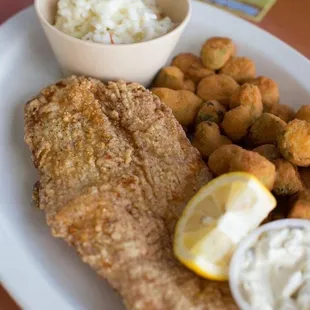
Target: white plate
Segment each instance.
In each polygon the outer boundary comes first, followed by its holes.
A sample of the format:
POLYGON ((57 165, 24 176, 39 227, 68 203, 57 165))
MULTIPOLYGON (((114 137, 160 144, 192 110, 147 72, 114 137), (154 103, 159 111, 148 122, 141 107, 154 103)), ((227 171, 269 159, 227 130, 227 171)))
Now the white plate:
MULTIPOLYGON (((0 278, 10 292, 24 309, 40 310, 95 309, 103 310, 124 309, 117 294, 86 265, 82 263, 74 251, 66 246, 62 241, 52 238, 44 222, 43 214, 31 206, 31 198, 32 186, 36 179, 36 175, 28 150, 23 141, 23 104, 39 91, 44 86, 55 81, 61 77, 57 64, 35 16, 33 8, 28 8, 0 27, 0 168, 1 175, 0 186, 0 278)), ((198 52, 205 38, 216 35, 230 36, 234 39, 238 48, 238 54, 248 56, 255 60, 259 73, 269 76, 279 82, 282 102, 297 107, 302 104, 310 104, 310 62, 304 57, 282 42, 252 25, 229 14, 196 1, 193 6, 193 18, 175 53, 182 51, 198 52)))

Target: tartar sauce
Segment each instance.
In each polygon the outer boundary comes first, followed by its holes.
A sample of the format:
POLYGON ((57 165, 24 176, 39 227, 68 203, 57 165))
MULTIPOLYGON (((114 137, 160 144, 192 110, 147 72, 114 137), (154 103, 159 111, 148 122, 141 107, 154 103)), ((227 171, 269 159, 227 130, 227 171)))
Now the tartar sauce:
POLYGON ((310 310, 310 229, 302 228, 285 228, 263 232, 253 246, 246 251, 241 269, 239 281, 240 289, 242 296, 251 306, 252 310, 310 310))

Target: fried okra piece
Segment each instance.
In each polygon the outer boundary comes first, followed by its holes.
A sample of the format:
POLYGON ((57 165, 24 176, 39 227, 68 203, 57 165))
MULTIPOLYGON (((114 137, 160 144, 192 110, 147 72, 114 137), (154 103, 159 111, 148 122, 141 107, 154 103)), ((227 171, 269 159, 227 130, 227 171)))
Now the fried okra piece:
POLYGON ((248 81, 248 83, 254 85, 258 87, 262 97, 262 102, 265 110, 271 109, 274 105, 278 104, 280 95, 279 94, 279 88, 277 83, 273 80, 267 77, 261 76, 258 77, 252 80, 248 81))
POLYGON ((165 104, 171 108, 174 115, 181 125, 188 126, 194 123, 197 114, 199 110, 202 103, 201 99, 191 92, 186 90, 182 90, 176 91, 171 89, 165 88, 153 88, 152 92, 160 98, 165 104))
POLYGON ((197 84, 204 78, 213 75, 215 75, 215 72, 209 69, 204 67, 202 63, 195 63, 191 65, 187 72, 187 76, 197 84))
POLYGON ((229 172, 233 172, 240 171, 250 173, 257 177, 270 191, 274 186, 276 175, 275 169, 275 165, 268 160, 266 158, 255 152, 249 151, 244 150, 243 152, 239 152, 231 159, 229 172))
POLYGON ((217 176, 228 172, 247 172, 252 174, 255 176, 270 190, 273 188, 276 176, 275 171, 275 165, 265 158, 259 154, 254 152, 245 150, 238 146, 234 145, 225 145, 227 146, 222 146, 215 150, 210 156, 208 161, 208 165, 211 171, 217 176))
POLYGON ((213 70, 212 70, 205 68, 200 58, 193 54, 189 53, 184 53, 177 56, 173 59, 172 66, 175 66, 179 68, 184 74, 186 78, 191 80, 192 81, 196 84, 197 84, 205 77, 216 74, 213 70))
POLYGON ((218 148, 223 145, 232 144, 232 142, 225 136, 221 135, 219 127, 216 123, 208 122, 203 122, 198 125, 195 133, 194 138, 192 142, 193 146, 197 148, 201 152, 202 157, 206 158, 218 148))
POLYGON ((211 101, 204 102, 201 107, 197 115, 196 120, 196 126, 198 126, 201 122, 206 121, 213 122, 217 124, 221 123, 226 112, 226 108, 218 102, 215 100, 209 100, 211 101))
POLYGON ((194 64, 201 64, 201 61, 199 57, 193 54, 189 53, 182 53, 173 58, 171 65, 177 67, 186 75, 188 71, 189 68, 194 64))
POLYGON ((231 39, 223 37, 212 37, 205 42, 203 46, 201 51, 201 55, 202 61, 205 67, 212 70, 217 70, 223 67, 228 61, 231 57, 235 55, 236 51, 235 45, 231 39))
POLYGON ((297 112, 295 116, 296 119, 304 120, 310 123, 310 105, 305 105, 301 107, 297 112))
POLYGON ((284 130, 286 126, 286 123, 278 117, 272 114, 268 113, 263 113, 254 123, 250 129, 249 133, 249 137, 248 139, 251 143, 255 145, 272 144, 277 144, 277 138, 284 130))
POLYGON ((242 84, 251 79, 254 79, 256 75, 256 67, 254 62, 250 59, 246 57, 234 57, 230 59, 220 71, 220 73, 225 74, 230 76, 236 81, 241 84, 242 84))
POLYGON ((257 152, 258 153, 264 157, 271 161, 281 158, 281 155, 277 147, 273 144, 264 144, 266 145, 262 145, 254 149, 253 148, 253 152, 257 152))
POLYGON ((189 79, 185 79, 187 80, 184 80, 184 89, 193 92, 191 93, 195 93, 196 91, 196 84, 194 83, 195 82, 189 79))
POLYGON ((234 92, 239 86, 232 78, 226 75, 221 74, 209 76, 201 80, 197 88, 197 95, 205 101, 212 100, 216 100, 224 106, 228 106, 230 98, 234 92))
POLYGON ((306 189, 292 197, 291 202, 291 206, 292 206, 288 216, 290 218, 295 218, 306 219, 310 220, 310 189, 306 189))
POLYGON ((294 111, 290 106, 281 104, 275 104, 277 105, 273 105, 271 109, 265 109, 265 112, 267 112, 272 114, 280 118, 285 122, 287 123, 293 119, 294 117, 295 112, 294 111))
POLYGON ((263 111, 263 107, 261 95, 259 90, 257 86, 249 84, 245 84, 241 86, 233 93, 233 94, 230 99, 230 109, 232 109, 238 106, 247 106, 251 108, 251 116, 252 114, 254 120, 261 116, 261 115, 263 111))
POLYGON ((169 89, 178 90, 187 89, 187 85, 185 83, 185 76, 183 72, 177 67, 169 66, 171 67, 166 67, 162 68, 155 79, 154 83, 154 87, 169 88, 169 89))
POLYGON ((231 144, 232 145, 227 145, 221 146, 212 153, 209 157, 208 161, 208 165, 210 169, 215 176, 219 176, 223 174, 228 172, 230 168, 230 162, 233 157, 238 153, 244 151, 242 148, 237 145, 231 144))
POLYGON ((276 178, 274 186, 273 191, 276 195, 283 196, 290 196, 295 194, 303 189, 303 184, 299 174, 298 170, 295 165, 286 160, 282 159, 275 159, 274 163, 276 167, 276 178))
POLYGON ((224 131, 225 133, 231 140, 236 142, 239 141, 248 134, 249 129, 253 123, 253 119, 251 113, 251 108, 247 106, 239 106, 227 112, 224 116, 223 122, 221 123, 221 127, 224 131))
POLYGON ((278 147, 283 157, 291 162, 297 166, 306 167, 310 166, 310 123, 303 120, 296 119, 287 124, 282 133, 278 137, 278 147))

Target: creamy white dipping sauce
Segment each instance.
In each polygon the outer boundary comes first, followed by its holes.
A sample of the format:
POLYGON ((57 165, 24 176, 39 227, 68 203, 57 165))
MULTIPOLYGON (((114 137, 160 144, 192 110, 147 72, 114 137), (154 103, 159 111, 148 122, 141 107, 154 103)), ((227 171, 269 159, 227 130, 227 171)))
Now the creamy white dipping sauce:
POLYGON ((256 310, 310 310, 310 229, 302 228, 286 228, 284 229, 277 229, 262 233, 254 245, 246 251, 244 256, 243 265, 240 270, 239 284, 241 293, 246 302, 251 305, 251 309, 256 310))

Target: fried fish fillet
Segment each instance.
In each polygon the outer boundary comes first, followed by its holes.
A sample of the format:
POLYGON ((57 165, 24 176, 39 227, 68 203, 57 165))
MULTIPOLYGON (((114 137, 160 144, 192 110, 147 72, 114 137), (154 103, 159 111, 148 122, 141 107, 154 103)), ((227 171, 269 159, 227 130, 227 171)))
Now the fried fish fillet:
POLYGON ((211 178, 209 171, 173 116, 171 110, 149 91, 137 84, 120 82, 105 84, 95 79, 71 77, 47 88, 25 106, 25 140, 31 149, 34 165, 39 170, 38 199, 38 205, 45 212, 47 221, 54 236, 62 238, 77 250, 83 261, 87 263, 110 283, 119 293, 128 309, 167 310, 237 309, 230 294, 228 284, 209 281, 200 278, 184 267, 174 258, 172 247, 174 227, 184 206, 197 190, 211 178))

